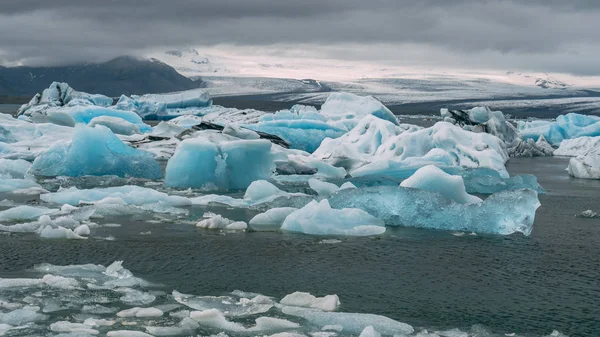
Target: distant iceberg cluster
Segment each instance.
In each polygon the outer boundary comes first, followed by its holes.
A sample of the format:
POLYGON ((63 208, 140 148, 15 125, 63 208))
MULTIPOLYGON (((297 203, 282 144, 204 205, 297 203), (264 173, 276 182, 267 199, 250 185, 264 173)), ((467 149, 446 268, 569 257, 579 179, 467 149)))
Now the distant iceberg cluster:
POLYGON ((40 196, 40 205, 34 207, 16 203, 0 213, 5 220, 0 229, 4 231, 36 234, 43 238, 84 239, 94 235, 99 227, 93 220, 97 217, 121 215, 159 214, 175 218, 205 230, 240 231, 275 231, 325 236, 384 236, 387 228, 396 226, 505 235, 520 233, 528 236, 532 230, 542 188, 533 175, 510 176, 504 164, 514 156, 572 156, 568 171, 574 177, 600 179, 600 118, 573 114, 561 116, 555 121, 531 121, 514 125, 502 112, 480 107, 469 110, 441 110, 442 120, 429 127, 401 123, 391 111, 375 98, 333 92, 320 108, 300 105, 273 113, 216 106, 202 89, 178 93, 120 97, 114 105, 111 98, 76 91, 64 83, 55 83, 20 108, 17 118, 0 114, 0 193, 40 196), (218 206, 250 214, 238 219, 209 211, 200 217, 193 211, 195 207, 211 208, 218 206), (159 120, 150 126, 148 120, 159 120))

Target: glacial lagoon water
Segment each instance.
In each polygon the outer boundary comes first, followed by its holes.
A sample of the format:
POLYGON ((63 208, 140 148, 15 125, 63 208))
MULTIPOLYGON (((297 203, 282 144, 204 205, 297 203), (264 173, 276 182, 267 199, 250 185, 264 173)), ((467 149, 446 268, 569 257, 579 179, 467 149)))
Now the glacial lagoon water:
MULTIPOLYGON (((306 291, 317 295, 338 294, 342 303, 339 311, 380 314, 427 330, 460 328, 463 332, 471 330, 473 325, 482 325, 489 331, 502 335, 512 333, 529 336, 546 336, 556 329, 569 336, 600 336, 600 316, 597 311, 600 292, 600 219, 578 218, 577 214, 589 209, 600 212, 600 182, 570 178, 565 170, 568 158, 514 158, 506 165, 511 174, 533 173, 548 193, 541 195, 532 235, 490 236, 392 227, 380 238, 343 238, 338 243, 323 243, 321 238, 302 235, 257 232, 225 233, 196 229, 191 223, 173 222, 156 223, 145 218, 127 217, 104 218, 100 223, 120 223, 122 227, 93 229, 90 240, 42 240, 33 235, 0 234, 0 277, 33 277, 30 268, 39 263, 65 265, 89 263, 107 265, 119 259, 136 276, 161 285, 161 290, 203 295, 223 295, 237 289, 259 293, 280 298, 295 291, 306 291), (111 235, 115 240, 99 239, 111 235)), ((200 217, 204 211, 213 211, 235 220, 248 220, 254 212, 211 207, 194 207, 189 217, 200 217)))

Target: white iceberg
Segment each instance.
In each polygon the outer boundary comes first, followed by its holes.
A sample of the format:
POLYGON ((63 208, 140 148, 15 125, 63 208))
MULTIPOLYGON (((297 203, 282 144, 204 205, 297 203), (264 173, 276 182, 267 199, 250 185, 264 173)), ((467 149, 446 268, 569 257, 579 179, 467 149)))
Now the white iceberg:
POLYGON ((39 93, 34 96, 28 104, 22 105, 18 112, 18 115, 27 115, 30 109, 39 105, 58 106, 63 106, 68 104, 72 101, 76 100, 99 106, 107 107, 113 104, 112 98, 98 94, 90 94, 83 92, 79 92, 70 87, 67 83, 54 82, 40 94, 39 93))
POLYGON ((316 235, 366 236, 375 235, 379 235, 385 232, 384 222, 381 220, 360 209, 354 208, 332 209, 327 199, 325 199, 319 202, 314 201, 287 216, 281 228, 282 231, 293 232, 316 235))
POLYGON ((106 127, 110 129, 113 133, 122 135, 126 135, 139 134, 140 130, 138 126, 121 118, 108 116, 100 116, 92 119, 88 125, 88 126, 93 127, 96 125, 101 125, 106 127))
POLYGON ((600 179, 600 155, 588 155, 584 156, 580 156, 570 159, 569 164, 567 169, 569 174, 574 177, 584 179, 600 179))
POLYGON ((345 126, 348 130, 354 127, 358 121, 368 115, 372 115, 379 118, 390 122, 397 125, 398 121, 395 115, 384 105, 372 96, 358 96, 353 94, 342 92, 332 92, 328 97, 324 104, 321 106, 320 113, 325 116, 328 120, 337 122, 340 125, 345 126))
POLYGON ((296 292, 287 295, 282 299, 280 300, 280 304, 287 306, 293 306, 311 308, 320 310, 325 311, 336 311, 340 304, 339 296, 335 295, 327 295, 323 297, 317 297, 309 293, 303 292, 296 292))
POLYGON ((297 208, 289 207, 283 207, 281 208, 274 208, 267 211, 259 214, 255 216, 249 221, 249 225, 252 230, 257 231, 276 231, 280 229, 286 217, 297 210, 297 208))
POLYGON ((501 111, 493 111, 487 107, 476 107, 469 110, 452 110, 441 108, 441 115, 444 121, 459 125, 466 130, 476 132, 484 132, 495 136, 502 140, 509 148, 518 139, 519 135, 518 131, 511 123, 507 121, 504 115, 501 111))
POLYGON ((132 148, 125 144, 112 133, 109 129, 102 126, 90 127, 78 124, 70 142, 58 142, 53 145, 34 161, 29 173, 42 176, 55 176, 112 175, 123 177, 135 177, 153 179, 158 179, 163 175, 158 164, 149 153, 132 148))
POLYGON ((221 215, 211 214, 207 217, 205 213, 205 218, 197 223, 195 226, 199 228, 212 229, 241 230, 247 229, 247 224, 242 221, 235 221, 225 218, 221 215))
POLYGON ((589 137, 585 136, 572 139, 567 139, 561 142, 559 148, 554 151, 554 156, 561 156, 574 157, 590 155, 600 155, 600 136, 594 137, 589 137))
POLYGON ((435 166, 430 165, 421 168, 415 172, 412 176, 402 182, 400 186, 420 189, 439 193, 459 203, 468 204, 480 203, 483 200, 467 193, 465 187, 462 177, 448 174, 435 166))

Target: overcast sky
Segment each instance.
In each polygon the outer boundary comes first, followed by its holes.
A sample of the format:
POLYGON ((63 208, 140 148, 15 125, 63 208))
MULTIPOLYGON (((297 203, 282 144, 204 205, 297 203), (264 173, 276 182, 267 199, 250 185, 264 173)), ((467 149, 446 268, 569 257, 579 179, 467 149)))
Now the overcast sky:
POLYGON ((357 60, 386 64, 448 68, 558 72, 580 75, 600 75, 600 1, 596 0, 410 0, 301 0, 75 0, 0 0, 0 64, 42 65, 100 61, 126 54, 138 55, 154 49, 192 46, 199 47, 223 44, 255 52, 264 48, 271 55, 357 60))

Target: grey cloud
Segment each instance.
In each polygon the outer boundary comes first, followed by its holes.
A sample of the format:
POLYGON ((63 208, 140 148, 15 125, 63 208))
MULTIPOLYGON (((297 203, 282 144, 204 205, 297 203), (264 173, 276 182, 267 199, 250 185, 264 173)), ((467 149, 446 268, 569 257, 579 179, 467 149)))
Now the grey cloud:
POLYGON ((375 49, 380 43, 404 49, 408 44, 415 49, 415 60, 430 59, 431 55, 418 55, 434 48, 442 54, 437 56, 438 64, 444 66, 449 55, 467 62, 476 54, 500 56, 478 61, 491 68, 530 65, 529 59, 537 59, 541 71, 581 72, 580 64, 591 64, 589 74, 600 74, 600 67, 591 61, 599 58, 598 49, 600 42, 597 31, 600 20, 600 2, 593 0, 562 1, 556 0, 508 1, 452 0, 395 1, 391 0, 357 1, 353 0, 314 0, 294 1, 272 0, 213 0, 91 1, 57 0, 52 1, 12 0, 0 2, 0 44, 0 62, 20 61, 32 64, 51 64, 84 61, 97 61, 124 54, 135 54, 144 49, 193 45, 212 45, 222 43, 252 46, 280 44, 302 44, 316 49, 331 45, 358 44, 371 53, 362 53, 366 59, 391 58, 401 53, 375 49))

